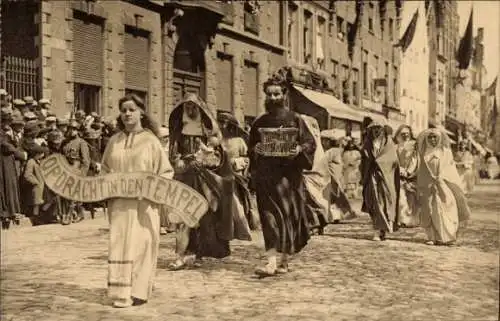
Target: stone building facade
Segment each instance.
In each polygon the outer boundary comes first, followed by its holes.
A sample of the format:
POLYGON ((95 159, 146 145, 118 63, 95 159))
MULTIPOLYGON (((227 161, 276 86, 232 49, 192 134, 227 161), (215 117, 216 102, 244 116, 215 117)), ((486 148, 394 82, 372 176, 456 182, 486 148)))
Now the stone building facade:
POLYGON ((401 4, 397 1, 288 1, 288 9, 286 13, 287 29, 286 43, 287 51, 287 64, 291 69, 293 82, 299 85, 295 105, 309 105, 318 107, 309 111, 301 110, 318 118, 320 128, 332 128, 355 136, 359 135, 361 120, 366 116, 381 120, 387 120, 394 127, 398 126, 404 118, 399 106, 399 76, 400 52, 394 45, 398 38, 400 25, 401 4), (353 33, 356 27, 358 31, 353 33))
MULTIPOLYGON (((125 93, 132 92, 143 97, 147 103, 148 111, 161 122, 165 123, 172 108, 187 92, 196 92, 207 101, 210 109, 233 112, 240 121, 251 122, 263 109, 262 84, 270 74, 284 65, 283 29, 284 5, 276 1, 243 1, 239 2, 223 1, 189 1, 78 0, 74 1, 47 1, 35 2, 36 10, 28 19, 37 31, 31 38, 34 57, 39 67, 40 91, 36 96, 52 100, 54 111, 61 116, 81 108, 88 112, 96 111, 104 115, 113 115, 117 113, 117 102, 125 93)), ((20 15, 21 9, 2 13, 13 16, 20 15)))

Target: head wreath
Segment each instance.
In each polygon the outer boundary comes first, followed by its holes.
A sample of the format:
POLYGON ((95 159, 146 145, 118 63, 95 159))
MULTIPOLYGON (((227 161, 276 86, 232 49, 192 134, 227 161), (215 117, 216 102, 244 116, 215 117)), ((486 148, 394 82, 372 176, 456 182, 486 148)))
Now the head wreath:
POLYGON ((279 86, 286 90, 288 86, 288 70, 284 68, 282 68, 270 76, 268 80, 264 83, 263 88, 265 92, 269 86, 279 86))

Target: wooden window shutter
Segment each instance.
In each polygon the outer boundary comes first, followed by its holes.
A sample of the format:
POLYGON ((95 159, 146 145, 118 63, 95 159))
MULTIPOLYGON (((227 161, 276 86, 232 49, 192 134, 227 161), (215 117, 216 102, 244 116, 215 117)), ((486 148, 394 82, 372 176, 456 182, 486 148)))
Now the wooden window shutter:
POLYGON ((104 74, 104 67, 103 56, 104 50, 103 27, 102 23, 88 19, 81 19, 77 17, 73 20, 73 45, 74 67, 73 76, 76 83, 88 84, 101 87, 103 82, 104 74))
POLYGON ((258 79, 258 64, 246 61, 245 61, 243 74, 244 82, 243 86, 244 88, 243 98, 244 116, 257 116, 258 112, 258 92, 259 88, 258 79))
POLYGON ((129 89, 147 92, 149 88, 149 63, 150 57, 149 34, 148 32, 126 27, 124 43, 125 53, 125 85, 127 89, 129 89))
POLYGON ((216 109, 222 111, 232 112, 233 108, 232 104, 233 100, 233 74, 232 57, 218 53, 217 57, 216 66, 217 88, 216 92, 217 104, 216 109))

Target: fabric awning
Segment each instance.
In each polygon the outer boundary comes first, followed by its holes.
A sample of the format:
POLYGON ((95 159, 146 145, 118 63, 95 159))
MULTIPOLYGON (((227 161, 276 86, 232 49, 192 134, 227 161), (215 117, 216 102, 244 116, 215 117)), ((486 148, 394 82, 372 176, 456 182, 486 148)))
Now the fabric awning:
POLYGON ((310 101, 316 105, 326 110, 330 116, 341 119, 345 119, 360 122, 362 121, 364 116, 363 112, 354 109, 348 106, 338 99, 332 95, 308 89, 302 88, 297 86, 293 86, 296 90, 310 101))

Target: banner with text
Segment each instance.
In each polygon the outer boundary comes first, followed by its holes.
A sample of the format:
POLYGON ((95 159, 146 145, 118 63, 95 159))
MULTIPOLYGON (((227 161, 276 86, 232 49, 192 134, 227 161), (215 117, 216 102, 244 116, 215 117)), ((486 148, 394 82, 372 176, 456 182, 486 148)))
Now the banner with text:
POLYGON ((59 196, 69 200, 85 203, 92 203, 114 198, 139 199, 146 199, 156 204, 166 206, 169 210, 169 217, 173 223, 184 223, 190 227, 195 227, 201 218, 208 210, 208 203, 203 195, 179 181, 169 179, 156 175, 142 172, 128 173, 110 173, 102 175, 85 177, 75 173, 66 160, 63 155, 52 155, 41 162, 41 171, 47 187, 59 196))

